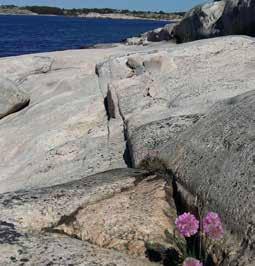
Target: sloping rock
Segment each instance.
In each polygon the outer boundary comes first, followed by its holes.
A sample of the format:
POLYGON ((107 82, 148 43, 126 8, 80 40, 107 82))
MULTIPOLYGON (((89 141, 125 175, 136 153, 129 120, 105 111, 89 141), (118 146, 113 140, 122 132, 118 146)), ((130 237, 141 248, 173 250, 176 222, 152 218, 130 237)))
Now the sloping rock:
POLYGON ((108 120, 104 104, 104 92, 95 73, 95 67, 97 62, 114 53, 120 53, 120 48, 114 49, 100 49, 51 53, 42 56, 32 55, 2 59, 0 61, 0 72, 21 86, 30 96, 30 105, 21 112, 9 116, 0 122, 0 147, 1 151, 0 168, 1 192, 48 186, 60 183, 64 183, 74 179, 79 179, 83 175, 88 175, 114 168, 127 167, 123 155, 126 149, 123 140, 123 126, 115 123, 110 132, 108 120))
MULTIPOLYGON (((173 198, 167 202, 167 198, 171 199, 171 195, 166 196, 165 183, 163 179, 151 176, 146 171, 127 169, 118 169, 88 177, 65 184, 52 187, 28 191, 6 193, 0 195, 0 249, 1 253, 0 260, 0 265, 12 263, 11 265, 18 265, 23 262, 27 265, 45 265, 51 262, 53 266, 68 263, 78 265, 92 265, 97 262, 97 265, 108 265, 108 263, 116 263, 116 265, 154 265, 145 259, 145 243, 151 241, 158 243, 166 243, 165 230, 173 233, 176 214, 173 198), (119 254, 116 250, 124 252, 119 254), (127 254, 133 255, 132 259, 127 254)), ((174 248, 173 244, 168 243, 168 248, 174 248)))
POLYGON ((255 253, 254 249, 255 241, 255 165, 255 144, 254 140, 255 126, 254 113, 255 109, 255 91, 253 91, 228 99, 213 106, 204 119, 202 119, 193 126, 163 148, 160 158, 165 162, 168 168, 173 170, 176 176, 178 181, 196 195, 203 199, 205 205, 216 212, 220 213, 228 228, 238 234, 240 239, 247 239, 242 243, 243 253, 249 253, 249 258, 244 265, 254 262, 255 253))
POLYGON ((183 42, 192 41, 200 39, 219 36, 241 34, 254 36, 255 32, 254 28, 255 22, 254 14, 255 10, 255 0, 245 0, 241 1, 237 0, 223 0, 221 1, 216 1, 202 5, 197 6, 187 13, 182 21, 174 28, 173 33, 178 42, 183 42))
POLYGON ((30 100, 28 95, 16 86, 14 83, 7 79, 3 78, 0 77, 0 119, 10 114, 18 111, 22 109, 28 105, 30 100))

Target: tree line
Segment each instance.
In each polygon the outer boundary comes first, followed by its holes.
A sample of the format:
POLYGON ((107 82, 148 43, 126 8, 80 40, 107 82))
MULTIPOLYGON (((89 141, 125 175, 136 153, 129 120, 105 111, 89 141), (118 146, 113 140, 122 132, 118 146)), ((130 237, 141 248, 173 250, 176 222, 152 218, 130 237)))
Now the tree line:
POLYGON ((163 18, 167 18, 169 15, 174 16, 172 15, 179 16, 183 16, 185 12, 181 12, 167 13, 163 11, 156 12, 144 11, 131 11, 126 9, 122 10, 113 9, 109 8, 95 8, 65 9, 56 7, 44 6, 30 6, 18 7, 14 5, 2 5, 1 8, 9 8, 7 9, 16 8, 25 9, 38 14, 45 15, 54 15, 73 16, 77 16, 83 14, 94 13, 105 14, 109 14, 113 13, 118 14, 123 14, 136 16, 140 17, 163 18))

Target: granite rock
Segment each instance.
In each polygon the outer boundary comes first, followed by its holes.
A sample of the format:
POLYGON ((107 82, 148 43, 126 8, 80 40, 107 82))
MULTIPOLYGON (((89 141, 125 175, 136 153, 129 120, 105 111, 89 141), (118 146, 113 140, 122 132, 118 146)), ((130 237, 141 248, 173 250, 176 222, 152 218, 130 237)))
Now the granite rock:
POLYGON ((255 8, 255 0, 222 0, 220 1, 216 1, 197 6, 189 11, 185 16, 182 21, 175 26, 173 33, 178 42, 184 42, 207 38, 212 37, 238 34, 254 36, 255 32, 254 28, 255 20, 254 16, 255 8))

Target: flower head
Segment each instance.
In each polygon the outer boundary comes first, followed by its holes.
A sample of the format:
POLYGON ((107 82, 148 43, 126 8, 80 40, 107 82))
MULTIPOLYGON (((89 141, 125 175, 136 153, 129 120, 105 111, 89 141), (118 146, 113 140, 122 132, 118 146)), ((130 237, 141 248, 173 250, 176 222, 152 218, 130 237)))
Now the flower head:
POLYGON ((214 240, 218 240, 222 238, 224 234, 223 226, 222 225, 221 220, 218 214, 213 212, 209 212, 203 220, 203 230, 208 236, 214 240))
POLYGON ((198 231, 199 226, 199 222, 192 213, 185 213, 181 215, 176 219, 175 224, 181 235, 182 235, 185 237, 189 237, 196 234, 198 231))
POLYGON ((203 263, 193 258, 186 258, 184 262, 183 261, 183 266, 203 266, 203 263))

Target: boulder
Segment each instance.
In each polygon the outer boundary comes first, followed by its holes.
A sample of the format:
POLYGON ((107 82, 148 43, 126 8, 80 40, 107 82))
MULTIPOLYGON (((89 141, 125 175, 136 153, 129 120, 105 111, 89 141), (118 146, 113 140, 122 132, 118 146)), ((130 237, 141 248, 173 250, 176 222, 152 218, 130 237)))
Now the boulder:
POLYGON ((133 37, 129 38, 128 37, 125 41, 124 39, 124 43, 127 45, 146 45, 147 43, 146 38, 142 37, 133 37))
POLYGON ((129 38, 125 40, 125 44, 130 45, 148 45, 148 42, 154 42, 169 41, 173 39, 173 30, 176 23, 166 24, 163 28, 160 28, 150 31, 144 33, 140 36, 139 37, 135 37, 129 38))
POLYGON ((255 23, 255 19, 254 15, 255 11, 255 1, 253 0, 245 0, 241 1, 235 0, 225 0, 226 2, 224 12, 218 23, 217 22, 218 26, 217 26, 224 35, 231 34, 240 34, 253 36, 255 35, 255 31, 254 27, 255 23))
POLYGON ((237 34, 248 35, 254 36, 255 32, 254 28, 255 22, 254 14, 255 10, 255 0, 245 0, 241 1, 237 0, 223 0, 221 1, 216 1, 202 5, 197 6, 187 13, 182 21, 174 27, 173 33, 178 42, 183 42, 192 41, 200 39, 220 36, 229 35, 233 35, 237 34))
POLYGON ((144 37, 149 41, 152 42, 169 41, 172 39, 173 39, 172 33, 175 23, 171 23, 173 24, 167 24, 165 27, 161 28, 151 31, 148 32, 142 35, 144 37))
POLYGON ((19 111, 28 105, 30 100, 29 96, 21 89, 18 88, 15 83, 7 79, 0 77, 0 119, 12 113, 19 111))

